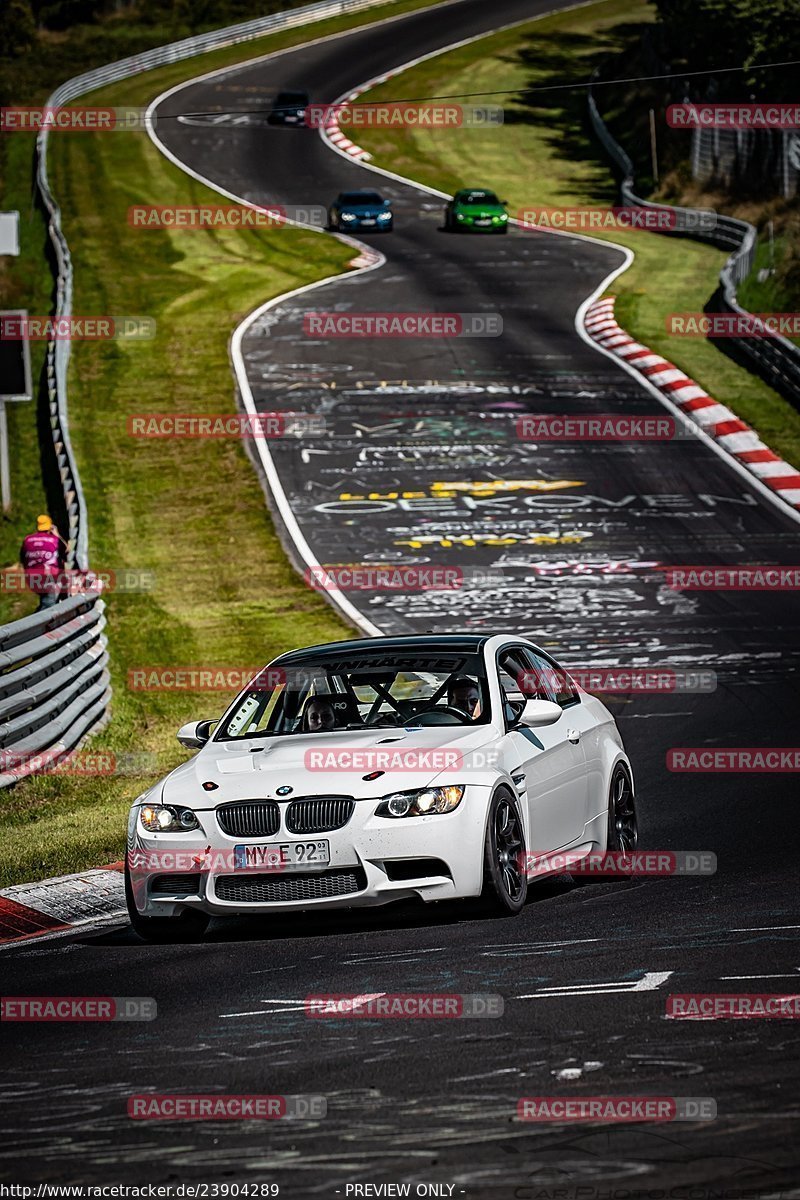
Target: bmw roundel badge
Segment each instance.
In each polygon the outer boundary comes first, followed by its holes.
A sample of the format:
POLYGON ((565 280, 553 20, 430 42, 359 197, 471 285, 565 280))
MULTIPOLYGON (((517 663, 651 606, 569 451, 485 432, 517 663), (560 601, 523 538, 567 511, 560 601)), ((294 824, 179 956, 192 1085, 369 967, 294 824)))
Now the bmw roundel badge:
POLYGON ((276 796, 285 796, 289 794, 293 791, 292 787, 288 785, 282 785, 276 789, 276 796))

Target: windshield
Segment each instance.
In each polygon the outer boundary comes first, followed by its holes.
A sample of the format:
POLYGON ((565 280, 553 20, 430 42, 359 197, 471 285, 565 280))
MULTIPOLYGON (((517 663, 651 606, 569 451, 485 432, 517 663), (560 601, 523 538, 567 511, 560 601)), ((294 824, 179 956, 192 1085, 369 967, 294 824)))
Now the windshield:
POLYGON ((274 102, 275 106, 305 106, 308 102, 308 94, 301 92, 280 92, 277 96, 274 102))
POLYGON ((466 204, 476 204, 499 205, 499 201, 494 193, 490 191, 470 191, 462 194, 461 201, 466 204))
POLYGON ((377 193, 364 192, 360 193, 344 193, 340 198, 340 203, 353 206, 362 206, 366 205, 373 206, 381 206, 383 203, 382 197, 377 193))
POLYGON ((366 728, 486 724, 490 718, 488 688, 482 658, 478 655, 389 655, 313 660, 283 668, 278 663, 262 673, 262 687, 258 680, 241 697, 214 737, 214 741, 283 734, 309 734, 366 728))

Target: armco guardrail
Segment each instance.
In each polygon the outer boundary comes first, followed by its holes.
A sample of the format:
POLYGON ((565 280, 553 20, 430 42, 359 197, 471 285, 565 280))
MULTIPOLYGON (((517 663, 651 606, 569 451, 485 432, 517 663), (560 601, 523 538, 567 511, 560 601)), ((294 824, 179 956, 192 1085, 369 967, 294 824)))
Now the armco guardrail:
MULTIPOLYGON (((721 272, 719 287, 707 304, 708 311, 733 313, 746 318, 751 316, 736 300, 736 286, 748 276, 754 265, 756 242, 756 228, 747 222, 718 213, 712 227, 705 228, 699 210, 680 208, 652 202, 637 196, 634 190, 634 168, 630 157, 611 135, 600 114, 590 86, 588 99, 590 120, 594 131, 621 173, 620 196, 624 206, 669 208, 677 212, 696 215, 695 227, 666 236, 688 236, 732 251, 721 272)), ((768 383, 796 406, 800 406, 800 349, 783 336, 726 338, 727 345, 735 347, 739 357, 768 383)))
MULTIPOLYGON (((47 768, 105 720, 111 695, 107 667, 104 604, 98 595, 88 593, 65 600, 49 610, 0 627, 0 788, 13 784, 22 776, 47 768), (18 763, 12 770, 5 769, 11 761, 18 763)), ((326 0, 248 21, 160 47, 75 77, 56 88, 45 104, 54 109, 98 88, 150 70, 216 49, 254 39, 264 34, 386 4, 388 0, 326 0)), ((70 442, 67 397, 67 377, 70 349, 69 340, 51 341, 48 345, 45 370, 51 429, 67 515, 65 567, 85 574, 89 567, 88 522, 81 481, 70 442)), ((49 236, 55 258, 55 317, 72 316, 73 268, 59 208, 49 183, 47 158, 48 132, 45 128, 37 138, 36 182, 47 217, 49 236)))
POLYGON ((110 697, 104 604, 97 594, 84 594, 71 597, 46 610, 0 627, 0 789, 18 781, 20 777, 51 767, 104 719, 110 697))

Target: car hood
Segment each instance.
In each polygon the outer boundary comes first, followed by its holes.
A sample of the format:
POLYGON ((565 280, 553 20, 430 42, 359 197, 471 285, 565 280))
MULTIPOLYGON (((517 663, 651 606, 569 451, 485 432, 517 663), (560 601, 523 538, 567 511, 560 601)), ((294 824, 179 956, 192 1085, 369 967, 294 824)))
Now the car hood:
POLYGON ((491 725, 470 727, 444 726, 422 728, 340 731, 327 734, 300 734, 209 743, 194 757, 165 778, 162 803, 177 803, 200 810, 238 799, 286 799, 319 794, 342 794, 359 799, 376 798, 394 791, 420 789, 436 782, 451 783, 466 782, 485 771, 491 757, 487 747, 498 736, 491 725), (378 779, 366 780, 362 777, 377 770, 385 771, 378 779), (204 782, 218 785, 212 791, 202 789, 204 782), (291 792, 277 796, 277 789, 289 787, 291 792))
POLYGON ((456 204, 456 211, 460 212, 471 217, 480 218, 503 215, 506 211, 504 207, 500 205, 480 204, 462 204, 456 204))
POLYGON ((389 207, 379 206, 343 205, 340 211, 343 213, 350 213, 360 218, 376 217, 382 213, 390 213, 389 207))

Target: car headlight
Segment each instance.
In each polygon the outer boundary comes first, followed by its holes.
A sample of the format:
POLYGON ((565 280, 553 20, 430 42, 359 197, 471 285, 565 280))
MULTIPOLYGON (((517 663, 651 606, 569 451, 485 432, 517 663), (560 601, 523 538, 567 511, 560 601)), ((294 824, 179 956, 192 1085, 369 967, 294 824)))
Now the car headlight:
POLYGON ((298 109, 295 115, 299 118, 304 118, 305 116, 305 109, 298 109))
POLYGON ((357 219, 356 215, 351 213, 341 213, 341 220, 346 221, 353 221, 357 219))
POLYGON ((379 213, 377 218, 379 221, 383 221, 390 220, 392 213, 388 212, 379 213))
POLYGON ((460 213, 456 213, 456 219, 459 221, 463 221, 467 219, 465 215, 460 213))
POLYGON ((192 810, 182 806, 172 806, 144 804, 140 811, 140 818, 145 829, 150 832, 169 832, 190 831, 200 828, 196 815, 192 810))
POLYGON ((449 785, 442 787, 433 787, 415 791, 394 793, 383 800, 376 810, 376 816, 397 818, 448 813, 454 810, 460 803, 465 790, 464 785, 449 785))

